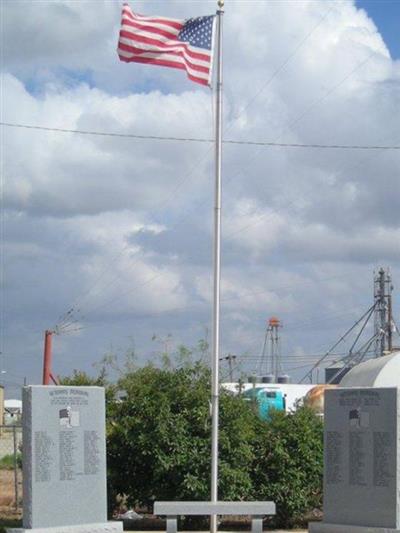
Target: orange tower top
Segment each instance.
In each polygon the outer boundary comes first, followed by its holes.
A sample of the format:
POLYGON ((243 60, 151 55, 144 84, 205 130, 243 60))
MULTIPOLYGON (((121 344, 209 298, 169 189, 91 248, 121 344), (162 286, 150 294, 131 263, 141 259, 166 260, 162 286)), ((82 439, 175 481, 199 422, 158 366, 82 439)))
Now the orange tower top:
POLYGON ((274 327, 279 327, 280 325, 280 320, 276 317, 271 317, 269 320, 269 326, 274 327))

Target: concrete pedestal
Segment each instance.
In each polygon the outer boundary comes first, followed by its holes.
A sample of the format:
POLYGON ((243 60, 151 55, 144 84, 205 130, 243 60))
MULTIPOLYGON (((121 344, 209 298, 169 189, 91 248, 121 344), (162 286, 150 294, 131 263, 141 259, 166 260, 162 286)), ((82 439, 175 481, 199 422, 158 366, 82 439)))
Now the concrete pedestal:
POLYGON ((109 522, 107 523, 90 524, 70 526, 63 526, 40 528, 27 529, 23 528, 8 528, 6 533, 118 533, 123 532, 123 522, 109 522))
POLYGON ((400 529, 384 528, 378 527, 356 526, 346 525, 332 524, 321 522, 315 522, 309 524, 309 533, 400 533, 400 529))

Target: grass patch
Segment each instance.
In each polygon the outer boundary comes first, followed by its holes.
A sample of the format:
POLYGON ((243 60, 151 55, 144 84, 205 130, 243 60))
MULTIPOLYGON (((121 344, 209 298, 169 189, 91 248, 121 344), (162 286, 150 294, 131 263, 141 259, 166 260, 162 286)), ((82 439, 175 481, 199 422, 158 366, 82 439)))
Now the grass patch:
MULTIPOLYGON (((10 470, 14 469, 14 455, 12 454, 8 454, 10 455, 6 455, 0 459, 0 469, 10 470)), ((22 461, 22 456, 19 452, 17 455, 17 467, 21 469, 22 461)))

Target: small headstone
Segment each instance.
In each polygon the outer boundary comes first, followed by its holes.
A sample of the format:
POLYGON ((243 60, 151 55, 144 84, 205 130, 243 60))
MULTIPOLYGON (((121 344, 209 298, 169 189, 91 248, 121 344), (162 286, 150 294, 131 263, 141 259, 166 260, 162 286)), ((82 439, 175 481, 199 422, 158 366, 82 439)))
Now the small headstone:
POLYGON ((26 531, 41 532, 45 527, 47 532, 104 531, 122 531, 122 525, 118 523, 107 523, 106 462, 105 435, 105 398, 104 389, 100 387, 31 386, 23 388, 23 526, 26 531))
POLYGON ((355 532, 384 533, 400 532, 400 486, 399 482, 400 460, 398 443, 400 434, 399 419, 399 394, 397 388, 345 388, 325 391, 324 470, 324 522, 310 524, 309 531, 315 533, 350 533, 355 532))

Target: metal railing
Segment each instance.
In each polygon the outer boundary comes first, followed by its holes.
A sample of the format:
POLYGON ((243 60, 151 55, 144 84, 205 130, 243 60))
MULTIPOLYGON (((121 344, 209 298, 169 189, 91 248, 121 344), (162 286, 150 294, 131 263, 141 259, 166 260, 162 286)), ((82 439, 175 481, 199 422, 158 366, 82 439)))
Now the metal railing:
POLYGON ((22 506, 22 426, 18 425, 14 425, 8 426, 0 425, 0 518, 2 513, 10 510, 19 511, 22 506))

